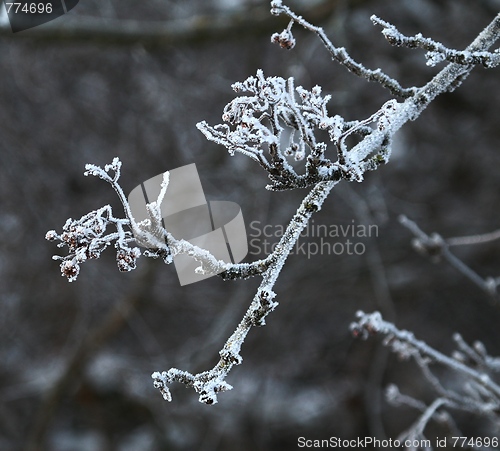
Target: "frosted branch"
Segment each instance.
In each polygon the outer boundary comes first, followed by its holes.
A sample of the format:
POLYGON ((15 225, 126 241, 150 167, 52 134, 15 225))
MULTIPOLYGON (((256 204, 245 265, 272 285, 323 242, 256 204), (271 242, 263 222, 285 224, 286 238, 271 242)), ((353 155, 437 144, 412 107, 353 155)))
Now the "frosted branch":
POLYGON ((280 77, 264 77, 262 70, 258 70, 256 76, 249 77, 243 82, 232 84, 233 89, 237 92, 246 92, 252 95, 238 97, 225 106, 222 118, 227 124, 209 126, 205 121, 197 124, 198 129, 210 140, 226 147, 231 156, 238 152, 255 160, 268 172, 271 183, 267 188, 273 190, 282 190, 312 186, 319 182, 340 179, 342 169, 325 156, 327 145, 316 140, 315 129, 326 129, 334 139, 344 130, 344 120, 339 116, 329 118, 326 105, 331 96, 321 97, 321 89, 318 85, 309 91, 301 87, 295 88, 293 77, 286 80, 280 77), (299 162, 307 156, 304 174, 298 175, 287 159, 292 157, 299 162), (286 127, 291 131, 286 148, 281 147, 282 134, 286 127))
POLYGON ((495 397, 500 397, 500 387, 492 381, 488 375, 481 373, 454 359, 444 355, 435 350, 422 341, 416 339, 413 333, 403 330, 399 330, 391 323, 384 321, 379 312, 367 314, 359 310, 356 315, 359 321, 351 324, 350 328, 354 335, 365 339, 372 335, 380 335, 386 337, 384 344, 388 346, 402 358, 410 358, 416 355, 430 358, 432 362, 441 364, 469 378, 487 389, 493 399, 495 397))
POLYGON ((422 402, 401 394, 395 385, 391 385, 387 392, 387 397, 390 402, 395 403, 406 404, 424 412, 405 435, 410 438, 422 438, 424 429, 431 418, 441 421, 446 420, 446 416, 439 415, 439 409, 445 407, 474 413, 498 421, 500 404, 500 385, 494 381, 492 375, 499 370, 499 359, 488 356, 484 345, 478 342, 472 347, 466 344, 458 334, 453 337, 459 348, 450 358, 415 337, 413 333, 399 329, 393 324, 384 320, 378 311, 370 314, 359 311, 355 316, 359 319, 349 326, 354 336, 365 339, 371 336, 379 335, 384 338, 383 343, 402 358, 415 360, 425 377, 436 390, 439 396, 428 408, 422 402), (440 379, 431 371, 431 365, 438 365, 452 372, 464 381, 461 385, 464 389, 460 392, 450 388, 446 389, 440 379))
POLYGON ((321 87, 315 86, 310 91, 300 86, 295 88, 293 77, 286 80, 280 77, 265 77, 262 71, 258 69, 256 77, 251 76, 241 83, 232 84, 235 92, 248 92, 253 95, 237 97, 225 106, 222 119, 229 124, 209 125, 204 121, 197 124, 198 129, 210 140, 226 147, 231 156, 239 152, 258 162, 268 173, 271 183, 267 188, 273 190, 282 190, 308 187, 324 181, 352 180, 361 181, 365 172, 376 168, 390 159, 391 137, 412 114, 412 105, 401 104, 391 99, 367 119, 347 122, 339 115, 330 116, 326 107, 331 96, 321 96, 321 87), (331 160, 327 143, 318 140, 315 135, 322 130, 326 130, 335 148, 329 151, 337 156, 337 161, 331 160), (289 157, 305 161, 303 174, 299 174, 288 161, 289 157), (347 137, 354 134, 361 137, 361 141, 350 150, 346 144, 347 137), (284 129, 289 129, 288 142, 282 145, 284 129))
MULTIPOLYGON (((226 147, 230 154, 241 153, 258 162, 268 173, 271 182, 267 188, 273 190, 283 190, 313 186, 318 182, 343 180, 362 181, 366 171, 373 170, 390 160, 392 136, 409 120, 415 120, 437 95, 455 89, 470 73, 471 65, 449 64, 423 87, 404 91, 394 88, 406 101, 400 103, 392 98, 367 119, 347 123, 341 116, 328 114, 327 106, 330 96, 321 96, 321 87, 315 86, 309 91, 300 86, 295 88, 293 78, 265 77, 260 69, 256 75, 232 86, 235 91, 252 94, 238 97, 226 105, 222 117, 225 123, 213 126, 201 121, 197 126, 208 139, 226 147), (315 139, 318 130, 326 130, 334 147, 337 159, 331 157, 327 143, 315 139), (306 160, 303 173, 298 173, 289 163, 287 159, 292 157, 296 160, 306 160), (361 141, 349 149, 345 139, 353 133, 361 136, 361 141), (282 145, 282 132, 289 128, 288 143, 282 145)), ((273 35, 272 40, 285 47, 290 47, 293 39, 292 32, 293 23, 297 23, 316 33, 335 58, 339 59, 356 73, 361 72, 365 78, 371 79, 371 72, 352 62, 345 49, 334 47, 321 28, 314 26, 295 14, 280 1, 272 1, 273 14, 285 14, 292 19, 283 33, 273 35)), ((498 16, 474 41, 468 48, 467 52, 485 52, 499 38, 499 21, 498 16)), ((375 19, 388 27, 389 31, 395 34, 395 28, 385 22, 375 19)))
POLYGON ((442 397, 438 398, 428 406, 422 401, 407 395, 400 392, 398 387, 394 384, 390 384, 386 390, 386 400, 392 405, 396 407, 405 405, 422 413, 413 424, 398 436, 398 440, 403 441, 409 439, 412 441, 424 439, 424 431, 428 423, 432 420, 447 427, 456 437, 462 434, 457 430, 452 418, 447 411, 438 409, 442 406, 451 407, 455 405, 447 399, 442 397))
POLYGON ((80 265, 87 260, 99 258, 102 252, 114 241, 114 246, 117 250, 116 259, 119 271, 129 271, 136 268, 136 262, 142 253, 138 247, 129 247, 132 242, 144 247, 143 256, 155 258, 161 257, 167 265, 172 262, 175 255, 187 254, 201 264, 198 270, 202 273, 215 274, 226 271, 230 278, 236 278, 238 274, 258 273, 259 270, 249 266, 245 271, 238 266, 217 259, 209 252, 184 240, 178 240, 163 227, 160 207, 168 187, 169 174, 165 172, 158 199, 146 205, 149 218, 138 223, 133 216, 127 199, 119 183, 121 163, 118 158, 114 158, 113 162, 103 168, 95 165, 86 165, 85 175, 93 175, 109 183, 117 193, 124 210, 125 218, 118 218, 113 215, 112 208, 108 205, 84 215, 79 220, 68 219, 59 235, 54 229, 47 232, 46 239, 50 241, 59 241, 58 247, 68 247, 68 256, 54 256, 54 260, 60 260, 61 272, 70 282, 76 280, 80 271, 80 265), (108 226, 114 226, 117 230, 106 234, 108 226))
MULTIPOLYGON (((393 94, 403 98, 409 97, 415 94, 417 88, 403 88, 398 81, 384 73, 381 69, 372 70, 365 68, 362 64, 355 61, 347 52, 344 47, 335 47, 322 28, 315 26, 296 14, 280 0, 271 2, 271 13, 277 15, 286 14, 291 20, 291 24, 296 23, 309 30, 316 33, 334 60, 346 67, 349 71, 362 78, 379 83, 393 94)), ((284 48, 292 48, 295 42, 291 33, 291 25, 280 34, 276 33, 272 36, 272 41, 277 43, 284 48), (288 45, 288 42, 293 43, 293 45, 288 45)))
POLYGON ((276 294, 273 290, 274 285, 287 258, 300 235, 307 225, 313 213, 320 210, 321 206, 336 182, 329 182, 317 184, 304 199, 273 252, 268 260, 268 266, 262 274, 263 279, 252 301, 243 318, 220 352, 220 360, 211 370, 193 375, 193 374, 174 368, 161 372, 154 372, 152 376, 155 388, 159 389, 165 400, 171 400, 168 384, 177 381, 191 387, 200 394, 199 401, 208 404, 217 403, 217 393, 233 388, 224 380, 234 366, 243 363, 240 351, 247 334, 253 326, 264 326, 267 315, 275 309, 278 304, 274 299, 276 294))
POLYGON ((397 30, 395 26, 373 15, 371 19, 374 23, 383 27, 383 34, 390 44, 397 46, 404 46, 410 48, 421 48, 428 51, 425 56, 427 60, 427 65, 434 66, 441 62, 445 61, 462 65, 481 65, 487 68, 493 68, 500 64, 500 54, 499 48, 493 52, 481 51, 460 51, 448 48, 442 44, 429 38, 424 38, 421 33, 411 37, 406 36, 397 30))
MULTIPOLYGON (((225 107, 222 117, 224 123, 212 126, 203 121, 196 125, 207 139, 225 147, 231 155, 240 153, 254 160, 268 173, 271 190, 310 188, 273 252, 265 258, 254 262, 232 265, 216 259, 212 254, 184 240, 178 240, 163 227, 160 206, 168 188, 169 175, 165 174, 158 199, 146 205, 148 218, 139 222, 135 220, 119 182, 121 163, 117 158, 103 168, 87 164, 85 175, 94 175, 108 182, 116 192, 123 206, 124 218, 115 217, 109 205, 85 215, 78 220, 68 219, 60 235, 53 231, 48 231, 46 239, 59 241, 58 247, 68 246, 68 256, 55 258, 61 261, 61 272, 71 281, 76 279, 82 262, 99 256, 113 241, 117 252, 117 262, 120 270, 133 270, 140 253, 139 248, 130 246, 133 242, 145 248, 143 256, 161 258, 168 264, 176 254, 187 254, 200 263, 198 271, 231 279, 261 276, 262 280, 244 316, 219 353, 220 359, 212 369, 196 374, 174 368, 152 374, 155 386, 166 400, 171 400, 169 385, 176 381, 193 388, 199 395, 200 402, 216 404, 218 394, 232 388, 225 380, 232 368, 242 362, 240 350, 251 327, 265 325, 267 316, 278 306, 274 286, 289 254, 314 213, 319 210, 332 189, 340 180, 362 181, 366 172, 376 169, 390 160, 392 138, 403 125, 416 118, 440 94, 455 89, 470 73, 472 63, 458 64, 453 60, 423 87, 402 88, 399 83, 379 70, 370 70, 353 60, 344 49, 335 47, 323 31, 295 14, 279 0, 271 3, 273 14, 286 14, 290 19, 288 27, 281 33, 273 35, 272 40, 285 48, 291 49, 296 43, 291 31, 296 23, 317 34, 333 58, 360 77, 379 83, 404 100, 399 102, 391 98, 367 118, 354 121, 346 121, 339 115, 330 115, 327 106, 330 96, 323 96, 318 85, 309 90, 295 85, 294 78, 265 77, 261 70, 244 81, 233 84, 233 89, 240 94, 225 107), (321 130, 328 133, 331 146, 316 137, 321 130), (303 170, 297 170, 290 163, 290 158, 304 162, 303 170), (360 140, 349 147, 347 140, 355 134, 360 140), (108 225, 114 227, 116 231, 107 232, 108 225)), ((414 430, 421 435, 430 418, 435 418, 444 406, 493 415, 499 407, 500 389, 490 378, 487 371, 500 368, 498 360, 487 356, 480 347, 468 348, 459 341, 461 355, 482 363, 484 370, 475 369, 458 359, 446 357, 405 331, 400 331, 377 314, 367 315, 360 313, 358 322, 352 326, 353 332, 364 337, 370 333, 385 335, 387 345, 404 357, 413 357, 442 400, 423 408, 424 413, 414 430), (444 387, 430 369, 429 362, 441 364, 469 380, 468 391, 460 396, 444 387)), ((438 235, 428 236, 407 219, 406 224, 419 239, 419 246, 435 256, 444 256, 487 287, 489 282, 483 281, 449 252, 447 243, 438 235)), ((466 51, 473 59, 492 46, 500 35, 500 15, 478 35, 466 51)), ((396 28, 377 19, 384 27, 384 35, 400 37, 396 28)), ((425 41, 434 53, 443 49, 433 41, 425 41)), ((490 60, 495 62, 495 51, 490 60)))
POLYGON ((500 239, 500 229, 499 229, 492 232, 488 233, 469 236, 448 238, 447 242, 449 246, 456 246, 471 245, 487 243, 500 239))

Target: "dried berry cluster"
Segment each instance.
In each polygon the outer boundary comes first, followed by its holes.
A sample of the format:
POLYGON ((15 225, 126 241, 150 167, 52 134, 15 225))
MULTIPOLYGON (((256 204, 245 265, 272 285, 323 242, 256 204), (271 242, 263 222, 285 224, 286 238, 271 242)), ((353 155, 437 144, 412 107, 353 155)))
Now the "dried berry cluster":
POLYGON ((128 220, 121 220, 113 217, 111 207, 108 205, 89 213, 76 220, 70 218, 66 222, 60 235, 53 230, 47 232, 46 239, 52 241, 59 240, 58 247, 68 246, 68 254, 64 257, 54 255, 53 259, 62 260, 60 266, 62 275, 67 277, 70 282, 76 280, 80 270, 80 264, 90 259, 97 259, 104 250, 114 241, 117 249, 117 264, 120 271, 129 271, 136 268, 136 261, 140 254, 138 247, 131 248, 126 244, 133 239, 131 232, 123 230, 123 226, 127 224, 128 220), (117 231, 106 234, 106 229, 109 224, 117 225, 117 231))

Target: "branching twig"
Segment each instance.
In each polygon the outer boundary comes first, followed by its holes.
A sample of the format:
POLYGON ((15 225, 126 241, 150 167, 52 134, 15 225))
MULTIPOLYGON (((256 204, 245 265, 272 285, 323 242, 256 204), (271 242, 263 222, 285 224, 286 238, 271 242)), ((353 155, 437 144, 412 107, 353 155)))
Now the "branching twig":
MULTIPOLYGON (((334 46, 321 27, 315 26, 296 14, 287 6, 283 4, 281 0, 275 0, 271 2, 271 13, 277 15, 284 14, 289 17, 292 21, 317 34, 320 39, 334 60, 345 66, 351 72, 370 81, 374 81, 379 83, 393 94, 403 98, 407 98, 415 94, 417 88, 403 88, 398 81, 384 73, 380 69, 372 70, 368 69, 350 57, 345 48, 334 46)), ((291 37, 291 28, 289 25, 288 33, 274 34, 272 40, 281 44, 284 41, 290 41, 291 37)), ((287 48, 287 45, 281 45, 287 48)))
POLYGON ((268 268, 263 274, 263 279, 246 313, 233 334, 229 337, 220 353, 220 359, 213 369, 195 375, 173 368, 167 371, 153 373, 154 384, 161 392, 165 400, 171 400, 171 395, 167 385, 174 381, 181 382, 194 388, 196 392, 200 394, 200 402, 212 404, 217 402, 217 393, 233 388, 224 381, 227 375, 234 365, 241 363, 240 349, 251 327, 265 325, 265 317, 279 305, 274 299, 276 295, 272 290, 283 266, 301 233, 307 225, 312 214, 320 209, 322 204, 335 184, 335 182, 319 183, 305 198, 290 223, 272 255, 271 262, 268 268))
POLYGON ((498 231, 483 235, 479 235, 468 237, 462 237, 445 239, 435 232, 429 235, 422 231, 416 223, 402 214, 399 218, 399 222, 414 234, 416 238, 412 239, 412 245, 416 251, 433 259, 433 261, 439 261, 441 258, 445 260, 453 267, 474 283, 494 299, 498 299, 497 287, 500 285, 500 278, 483 278, 452 253, 449 248, 451 246, 474 244, 489 242, 500 238, 500 235, 498 231))
MULTIPOLYGON (((481 349, 482 358, 475 354, 475 359, 481 360, 482 365, 477 368, 474 361, 472 366, 467 363, 462 352, 455 353, 453 357, 449 357, 432 348, 424 342, 415 338, 414 334, 408 331, 400 330, 390 322, 385 322, 379 312, 369 314, 359 311, 356 315, 359 320, 350 326, 354 335, 365 339, 372 335, 380 335, 385 338, 383 343, 402 358, 413 358, 422 370, 423 374, 440 395, 430 406, 423 408, 424 404, 417 400, 399 394, 399 390, 392 385, 387 393, 390 402, 398 402, 407 404, 424 412, 405 435, 411 438, 423 437, 423 431, 431 418, 437 418, 441 421, 445 418, 437 416, 440 409, 444 406, 454 409, 470 412, 498 421, 500 408, 500 385, 492 379, 492 374, 498 370, 498 360, 487 355, 483 345, 475 345, 481 349), (444 388, 441 382, 430 369, 430 364, 443 366, 466 381, 462 392, 444 388)), ((469 355, 470 349, 459 336, 454 336, 461 350, 466 349, 469 355)))
POLYGON ((468 66, 480 64, 487 68, 491 68, 500 64, 500 54, 498 49, 493 52, 479 51, 459 51, 448 48, 441 43, 435 41, 429 38, 425 38, 420 33, 412 37, 408 37, 399 32, 395 26, 386 22, 374 15, 371 19, 374 23, 384 27, 383 34, 390 43, 397 46, 404 46, 410 48, 421 48, 429 51, 426 53, 427 65, 432 66, 444 61, 468 66))
MULTIPOLYGON (((184 240, 178 240, 162 226, 160 204, 169 184, 166 174, 158 200, 146 205, 149 218, 136 223, 118 181, 121 162, 117 159, 103 169, 92 165, 87 167, 88 173, 100 177, 112 185, 124 207, 125 219, 116 218, 108 205, 76 220, 68 220, 61 235, 52 230, 46 238, 61 241, 60 246, 69 246, 69 256, 59 257, 63 274, 73 281, 78 274, 79 264, 90 258, 96 258, 114 239, 120 269, 129 270, 134 268, 140 250, 128 247, 133 241, 148 249, 142 253, 150 257, 162 257, 168 264, 176 254, 187 254, 201 264, 197 271, 211 274, 220 273, 226 280, 261 275, 262 281, 245 315, 220 352, 220 359, 213 369, 196 374, 174 368, 167 371, 153 373, 154 384, 168 401, 171 397, 168 384, 177 381, 194 388, 201 402, 212 404, 217 402, 217 393, 232 388, 225 380, 232 367, 242 361, 240 351, 245 338, 252 326, 263 326, 268 314, 276 308, 274 285, 289 254, 314 212, 318 211, 331 190, 341 180, 362 181, 365 173, 390 160, 392 136, 408 121, 415 120, 436 96, 453 89, 469 75, 473 66, 450 63, 423 87, 405 89, 378 69, 372 72, 350 58, 345 49, 334 47, 321 28, 312 25, 294 13, 279 0, 271 1, 273 14, 286 14, 291 21, 283 33, 272 36, 284 48, 293 48, 292 26, 297 23, 316 33, 336 60, 361 77, 376 81, 405 100, 401 103, 392 98, 366 119, 348 122, 338 115, 330 116, 326 106, 330 96, 321 96, 321 88, 317 86, 310 90, 295 86, 293 78, 267 77, 259 70, 255 76, 233 85, 235 91, 250 94, 237 97, 225 107, 223 117, 226 123, 213 126, 201 121, 197 126, 208 139, 226 147, 231 155, 238 152, 253 159, 266 170, 271 181, 268 189, 279 190, 309 187, 310 191, 305 197, 273 252, 264 259, 249 263, 232 265, 216 259, 212 254, 184 240), (330 157, 327 144, 316 138, 318 130, 326 130, 335 149, 330 157), (303 173, 296 171, 288 159, 305 160, 303 173), (360 141, 349 149, 346 138, 353 134, 359 135, 360 141), (107 224, 114 225, 118 231, 105 235, 107 224), (284 129, 291 131, 287 142, 282 142, 284 129)), ((489 399, 498 399, 500 389, 492 381, 465 365, 441 355, 413 337, 378 318, 366 316, 359 324, 359 331, 373 330, 391 335, 392 347, 410 354, 415 353, 434 359, 476 382, 473 392, 489 399)), ((466 52, 485 52, 500 37, 500 15, 478 35, 466 52)), ((393 35, 396 29, 386 23, 393 35)), ((481 404, 486 410, 487 400, 481 404)), ((435 414, 429 410, 428 417, 435 414)))
POLYGON ((444 355, 435 350, 422 341, 416 339, 413 333, 399 330, 391 323, 384 321, 379 313, 366 314, 358 311, 357 316, 359 319, 357 323, 351 324, 351 329, 355 335, 366 338, 371 334, 380 334, 387 337, 386 344, 391 346, 392 350, 404 357, 412 357, 417 353, 423 357, 428 357, 434 362, 441 364, 456 372, 474 381, 489 391, 491 399, 500 398, 500 386, 493 382, 487 374, 479 372, 460 362, 454 359, 444 355))

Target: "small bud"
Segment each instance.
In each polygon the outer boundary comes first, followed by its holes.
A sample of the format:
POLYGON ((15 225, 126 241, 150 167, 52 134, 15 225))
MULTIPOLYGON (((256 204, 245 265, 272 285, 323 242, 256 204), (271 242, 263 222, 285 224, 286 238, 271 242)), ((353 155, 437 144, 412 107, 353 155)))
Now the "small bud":
POLYGON ((292 34, 290 30, 286 29, 279 33, 274 33, 271 38, 271 41, 280 45, 280 47, 284 48, 288 50, 292 49, 295 45, 295 39, 292 34))
POLYGON ((66 277, 67 277, 69 282, 76 280, 80 270, 78 263, 74 261, 67 260, 62 262, 60 266, 61 270, 61 274, 66 277))
POLYGON ((479 341, 475 341, 473 344, 473 347, 476 352, 482 356, 487 356, 487 352, 485 347, 483 343, 479 341))
POLYGON ((51 230, 46 233, 45 238, 46 240, 51 241, 55 240, 57 237, 57 232, 56 234, 55 230, 51 230))
POLYGON ((302 151, 297 151, 295 154, 294 159, 297 161, 302 161, 304 159, 305 155, 306 154, 302 151))
POLYGON ((452 358, 457 361, 461 363, 466 363, 467 360, 465 355, 461 352, 457 351, 454 351, 452 354, 452 358))

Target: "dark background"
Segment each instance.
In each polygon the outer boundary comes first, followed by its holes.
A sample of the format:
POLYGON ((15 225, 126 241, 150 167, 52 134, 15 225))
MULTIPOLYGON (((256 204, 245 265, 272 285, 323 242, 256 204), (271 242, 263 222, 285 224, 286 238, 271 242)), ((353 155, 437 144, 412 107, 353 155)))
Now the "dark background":
MULTIPOLYGON (((381 310, 385 317, 447 354, 453 350, 452 333, 458 330, 467 341, 482 340, 492 355, 500 355, 499 333, 500 309, 478 287, 444 263, 436 265, 411 250, 411 234, 396 221, 401 213, 417 221, 424 230, 448 237, 490 232, 499 228, 499 71, 477 68, 458 90, 440 97, 415 121, 398 133, 391 162, 368 176, 362 184, 339 184, 314 220, 316 224, 377 224, 379 236, 363 240, 367 251, 362 256, 290 256, 275 288, 280 306, 267 319, 267 326, 250 332, 241 352, 245 361, 227 377, 234 390, 220 395, 217 406, 200 405, 193 390, 172 384, 173 403, 166 403, 152 386, 151 373, 177 367, 194 373, 211 368, 218 361, 218 352, 249 306, 259 280, 225 282, 217 278, 180 288, 173 266, 141 258, 136 272, 118 273, 112 248, 99 260, 84 264, 77 282, 68 283, 50 256, 62 251, 43 238, 48 229, 60 230, 68 217, 76 218, 109 202, 120 212, 113 189, 101 180, 83 176, 85 163, 104 165, 117 155, 123 162, 121 182, 125 192, 162 171, 196 162, 207 197, 240 203, 246 223, 286 224, 307 192, 266 192, 267 177, 257 164, 240 154, 231 158, 224 149, 206 141, 194 125, 201 120, 219 124, 223 108, 234 96, 230 86, 263 68, 265 75, 294 76, 297 84, 309 88, 317 84, 333 96, 328 110, 350 120, 367 118, 391 97, 381 86, 360 80, 333 62, 315 35, 294 27, 297 46, 290 52, 270 43, 271 33, 282 30, 286 22, 269 14, 269 3, 258 0, 108 1, 86 0, 57 21, 14 35, 4 22, 0 36, 0 450, 43 449, 54 451, 107 450, 296 450, 298 438, 396 437, 418 417, 414 410, 385 403, 382 392, 390 382, 429 404, 436 396, 413 363, 388 354, 376 339, 365 342, 354 339, 348 330, 357 310, 381 310)), ((336 45, 347 47, 352 56, 371 68, 380 67, 406 86, 425 84, 439 69, 426 67, 423 51, 392 48, 368 18, 375 13, 409 35, 419 32, 457 48, 465 48, 499 11, 499 1, 363 0, 295 1, 295 10, 325 29, 336 45)), ((457 254, 483 277, 500 274, 499 242, 461 248, 457 254)), ((463 436, 499 436, 498 424, 459 413, 455 418, 463 436)), ((443 370, 439 372, 450 388, 457 388, 464 382, 443 370)), ((427 438, 445 437, 448 430, 430 427, 427 438)))

